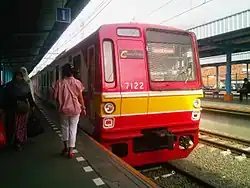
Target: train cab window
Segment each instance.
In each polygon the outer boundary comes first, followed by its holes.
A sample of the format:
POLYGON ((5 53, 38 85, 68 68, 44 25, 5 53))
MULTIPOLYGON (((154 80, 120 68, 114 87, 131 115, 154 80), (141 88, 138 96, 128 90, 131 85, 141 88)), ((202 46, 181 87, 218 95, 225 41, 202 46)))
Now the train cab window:
POLYGON ((114 60, 113 49, 113 45, 112 41, 108 41, 108 40, 103 42, 103 52, 104 60, 103 58, 104 64, 105 82, 110 83, 114 82, 114 60))
POLYGON ((180 82, 195 81, 197 77, 196 76, 196 71, 195 58, 193 50, 192 37, 184 33, 172 33, 162 30, 148 29, 146 33, 147 41, 148 62, 149 66, 150 77, 151 81, 156 82, 180 82))
POLYGON ((140 29, 136 28, 118 28, 117 30, 117 34, 118 36, 129 37, 139 37, 141 36, 140 31, 140 29))

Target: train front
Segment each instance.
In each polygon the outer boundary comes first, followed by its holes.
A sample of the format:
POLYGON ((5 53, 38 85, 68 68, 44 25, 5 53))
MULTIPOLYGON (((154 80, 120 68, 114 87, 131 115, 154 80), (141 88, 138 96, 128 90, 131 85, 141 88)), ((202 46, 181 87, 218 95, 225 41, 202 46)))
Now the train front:
POLYGON ((145 158, 141 157, 146 163, 157 162, 164 162, 175 159, 187 157, 198 143, 198 135, 201 112, 201 104, 200 99, 203 95, 201 88, 202 85, 198 51, 195 35, 191 33, 183 32, 167 32, 163 30, 155 29, 148 29, 146 33, 147 59, 148 64, 149 80, 148 117, 148 127, 155 127, 151 129, 146 129, 142 131, 144 136, 135 139, 134 146, 136 150, 145 153, 145 158))
POLYGON ((116 154, 132 165, 137 166, 148 164, 165 162, 175 159, 184 158, 188 156, 198 143, 198 134, 201 111, 200 102, 200 98, 203 97, 200 66, 198 52, 195 35, 184 31, 172 31, 161 29, 150 28, 141 30, 142 34, 132 40, 120 38, 117 41, 117 54, 119 54, 119 74, 121 85, 120 99, 116 99, 115 105, 120 107, 116 108, 117 116, 113 117, 114 127, 109 130, 104 130, 103 135, 104 139, 115 140, 103 143, 116 154))

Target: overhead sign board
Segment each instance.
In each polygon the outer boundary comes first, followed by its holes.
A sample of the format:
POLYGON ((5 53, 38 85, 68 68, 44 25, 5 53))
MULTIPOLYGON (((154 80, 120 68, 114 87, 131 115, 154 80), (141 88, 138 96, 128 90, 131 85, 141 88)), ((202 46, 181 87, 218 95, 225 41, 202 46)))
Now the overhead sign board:
POLYGON ((69 8, 57 8, 56 15, 56 21, 59 22, 67 23, 71 23, 71 9, 69 8))

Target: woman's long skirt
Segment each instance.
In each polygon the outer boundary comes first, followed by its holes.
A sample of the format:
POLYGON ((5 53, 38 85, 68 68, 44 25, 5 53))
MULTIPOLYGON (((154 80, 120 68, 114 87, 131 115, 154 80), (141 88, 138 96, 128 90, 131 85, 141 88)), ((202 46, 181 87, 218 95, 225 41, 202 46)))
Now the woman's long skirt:
POLYGON ((28 113, 24 114, 16 114, 15 119, 16 126, 16 130, 15 134, 16 142, 21 143, 25 143, 27 139, 27 125, 28 117, 28 113))

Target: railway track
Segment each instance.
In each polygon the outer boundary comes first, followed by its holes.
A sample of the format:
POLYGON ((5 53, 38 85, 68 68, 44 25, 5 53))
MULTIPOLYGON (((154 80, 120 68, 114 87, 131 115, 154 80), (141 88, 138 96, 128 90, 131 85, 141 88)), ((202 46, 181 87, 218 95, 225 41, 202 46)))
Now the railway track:
POLYGON ((199 133, 199 139, 200 143, 205 143, 203 144, 209 145, 214 147, 219 148, 223 150, 230 150, 230 152, 241 155, 243 154, 247 157, 250 157, 250 140, 247 140, 235 137, 217 133, 209 131, 204 130, 200 130, 199 133))
POLYGON ((203 188, 213 188, 217 187, 213 185, 207 181, 196 176, 192 173, 190 173, 178 167, 171 163, 163 163, 165 164, 156 165, 148 167, 142 167, 138 169, 141 173, 150 178, 158 184, 159 186, 164 187, 170 187, 166 185, 171 185, 171 187, 183 187, 188 186, 187 184, 195 184, 195 187, 203 188), (181 186, 180 179, 181 179, 187 179, 182 183, 186 183, 182 185, 181 186), (189 183, 186 182, 188 181, 189 183))
MULTIPOLYGON (((174 186, 172 187, 181 187, 181 184, 176 185, 175 183, 183 179, 187 179, 181 181, 185 182, 190 182, 187 184, 191 184, 192 182, 196 184, 196 186, 189 186, 192 187, 209 187, 213 188, 218 187, 211 182, 214 182, 201 177, 195 173, 191 173, 194 171, 187 170, 180 165, 176 165, 174 160, 169 162, 169 163, 157 165, 149 167, 145 167, 142 169, 138 169, 141 173, 155 181, 159 186, 164 187, 170 187, 167 185, 171 185, 171 183, 175 184, 174 186)), ((217 133, 204 130, 200 130, 199 140, 201 144, 202 143, 224 150, 228 150, 232 153, 240 155, 244 154, 246 157, 250 157, 250 140, 247 140, 230 136, 217 133)), ((182 187, 183 187, 187 185, 184 182, 182 187)))

